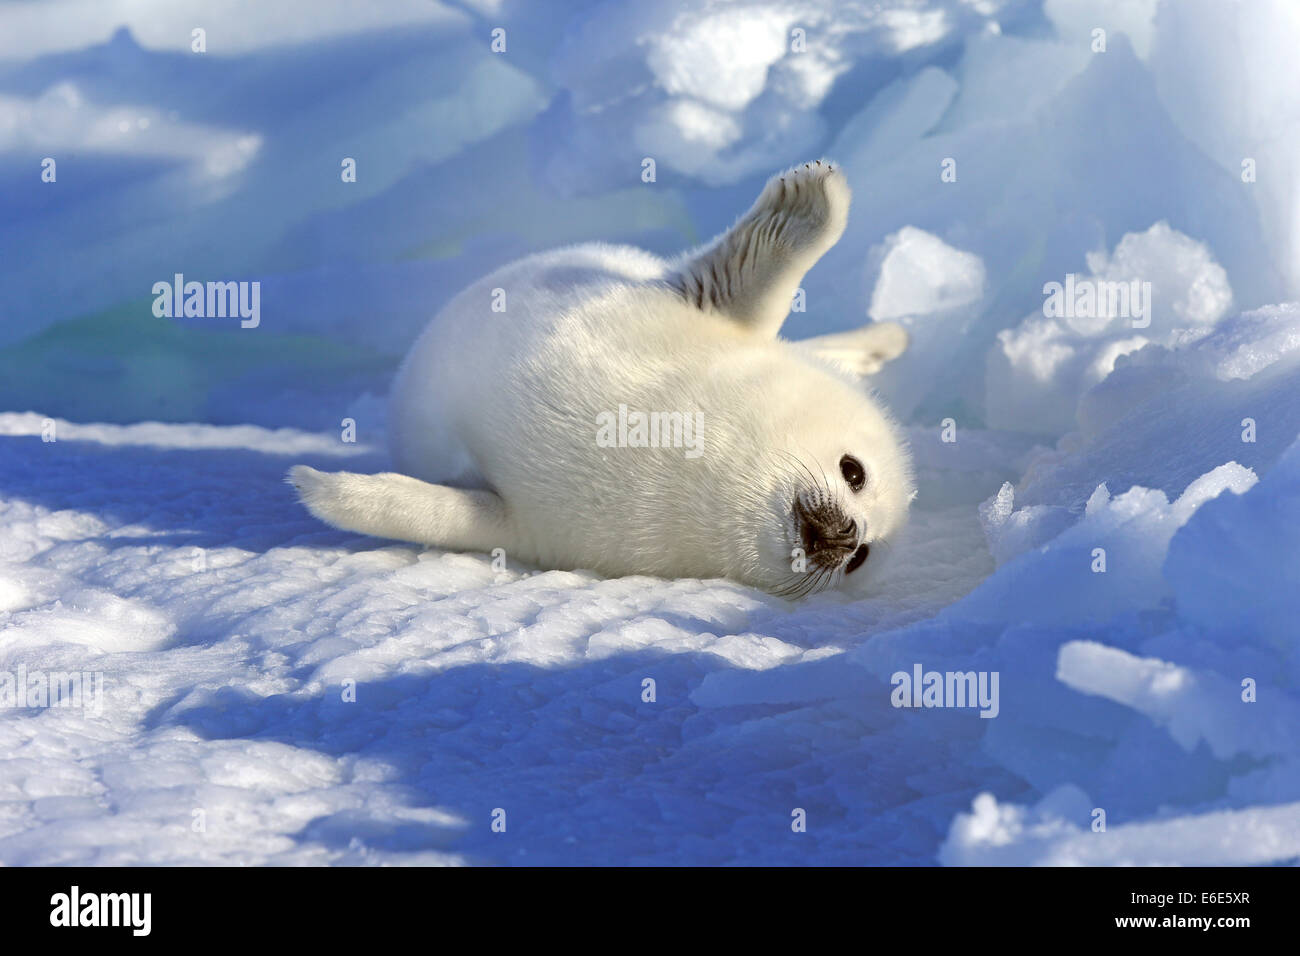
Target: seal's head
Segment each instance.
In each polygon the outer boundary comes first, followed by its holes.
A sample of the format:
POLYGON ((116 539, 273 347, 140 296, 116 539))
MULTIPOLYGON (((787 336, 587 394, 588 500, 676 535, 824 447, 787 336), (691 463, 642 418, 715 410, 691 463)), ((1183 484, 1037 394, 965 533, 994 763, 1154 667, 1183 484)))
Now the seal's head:
POLYGON ((785 597, 798 597, 834 588, 861 594, 905 523, 914 487, 909 454, 895 424, 857 388, 821 390, 799 413, 774 451, 770 451, 765 506, 770 518, 763 528, 757 548, 759 559, 755 575, 766 589, 785 597))

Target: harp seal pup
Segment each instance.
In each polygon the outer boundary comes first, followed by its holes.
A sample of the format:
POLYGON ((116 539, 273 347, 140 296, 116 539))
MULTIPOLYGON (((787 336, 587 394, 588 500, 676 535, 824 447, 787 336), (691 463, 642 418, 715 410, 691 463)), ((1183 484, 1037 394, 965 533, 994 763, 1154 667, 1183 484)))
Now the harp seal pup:
POLYGON ((632 247, 586 244, 526 257, 472 284, 432 319, 402 364, 392 391, 388 427, 392 459, 400 474, 325 473, 299 464, 287 477, 310 513, 336 528, 458 551, 504 551, 509 558, 555 569, 590 569, 609 576, 724 577, 792 598, 834 587, 859 592, 879 560, 880 545, 898 534, 914 494, 910 456, 890 416, 871 397, 860 379, 905 350, 908 335, 892 322, 793 343, 777 337, 804 273, 838 240, 846 224, 850 195, 843 173, 821 160, 773 176, 751 208, 731 229, 704 246, 668 261, 632 247))

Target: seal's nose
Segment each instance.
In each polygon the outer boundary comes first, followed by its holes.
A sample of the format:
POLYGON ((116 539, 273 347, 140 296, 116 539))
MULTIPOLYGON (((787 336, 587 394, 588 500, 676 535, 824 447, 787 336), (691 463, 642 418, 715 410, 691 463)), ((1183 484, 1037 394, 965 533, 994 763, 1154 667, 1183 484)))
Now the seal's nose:
POLYGON ((813 517, 806 524, 805 536, 807 550, 811 553, 826 550, 851 550, 856 543, 857 537, 856 522, 849 518, 841 527, 834 527, 824 523, 813 517))

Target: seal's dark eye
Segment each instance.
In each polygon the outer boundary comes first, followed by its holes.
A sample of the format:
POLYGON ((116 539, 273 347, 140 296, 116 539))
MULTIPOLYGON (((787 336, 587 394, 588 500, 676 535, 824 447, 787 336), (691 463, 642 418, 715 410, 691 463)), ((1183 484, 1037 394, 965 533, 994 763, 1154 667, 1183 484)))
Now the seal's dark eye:
POLYGON ((850 455, 844 455, 840 461, 840 469, 844 479, 853 492, 857 492, 864 486, 866 478, 864 469, 860 461, 850 455))

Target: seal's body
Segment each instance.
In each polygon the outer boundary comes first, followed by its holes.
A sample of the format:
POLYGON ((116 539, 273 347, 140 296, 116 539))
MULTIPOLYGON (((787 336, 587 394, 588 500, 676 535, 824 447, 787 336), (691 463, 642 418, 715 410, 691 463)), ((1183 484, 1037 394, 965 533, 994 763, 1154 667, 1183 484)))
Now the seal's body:
POLYGON ((789 595, 862 581, 871 544, 890 537, 901 527, 912 492, 909 460, 888 418, 863 391, 857 377, 900 353, 907 340, 899 327, 881 323, 853 332, 793 344, 775 337, 803 273, 843 231, 849 196, 842 175, 820 162, 774 177, 749 213, 714 243, 673 262, 627 247, 584 245, 524 258, 469 286, 432 320, 402 365, 390 399, 389 440, 397 475, 325 474, 299 465, 290 475, 308 509, 334 526, 452 549, 494 551, 547 568, 589 568, 604 573, 731 578, 789 595))

